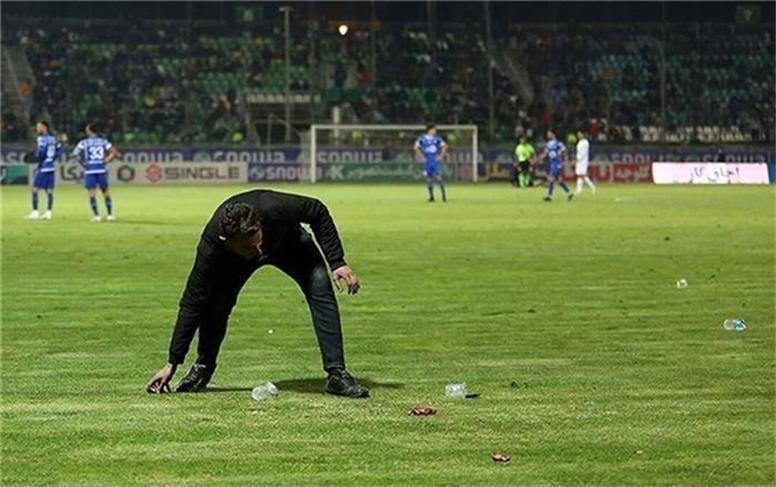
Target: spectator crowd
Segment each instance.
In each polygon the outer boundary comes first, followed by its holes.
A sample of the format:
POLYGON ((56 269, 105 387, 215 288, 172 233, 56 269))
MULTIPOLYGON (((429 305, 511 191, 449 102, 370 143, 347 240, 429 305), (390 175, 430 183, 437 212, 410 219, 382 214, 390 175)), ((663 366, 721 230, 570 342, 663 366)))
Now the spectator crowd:
MULTIPOLYGON (((564 133, 583 127, 596 142, 636 143, 661 140, 660 127, 666 127, 666 139, 687 142, 773 142, 774 123, 774 35, 766 28, 708 25, 520 25, 491 39, 491 49, 481 30, 468 25, 441 24, 433 31, 417 26, 382 24, 378 30, 354 29, 345 37, 300 26, 292 33, 290 81, 292 92, 314 92, 321 95, 319 104, 301 124, 327 120, 332 105, 346 106, 350 122, 371 123, 476 123, 488 142, 510 142, 520 135, 536 136, 550 126, 564 133), (662 78, 665 82, 665 104, 663 109, 662 78)), ((244 143, 256 129, 244 93, 282 94, 285 86, 285 58, 282 25, 234 29, 222 24, 132 23, 107 28, 86 22, 55 25, 11 25, 3 30, 3 45, 23 51, 35 77, 28 117, 50 119, 54 127, 73 136, 87 121, 100 120, 108 133, 124 144, 171 144, 244 143)), ((29 134, 19 113, 2 110, 3 141, 24 140, 29 134)))

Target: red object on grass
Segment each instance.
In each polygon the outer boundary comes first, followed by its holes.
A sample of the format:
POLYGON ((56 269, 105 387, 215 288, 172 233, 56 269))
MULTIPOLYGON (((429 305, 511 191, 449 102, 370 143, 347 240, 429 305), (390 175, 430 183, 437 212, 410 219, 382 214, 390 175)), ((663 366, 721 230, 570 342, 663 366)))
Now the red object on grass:
POLYGON ((436 409, 432 407, 414 407, 410 409, 408 414, 412 416, 431 416, 436 414, 436 409))

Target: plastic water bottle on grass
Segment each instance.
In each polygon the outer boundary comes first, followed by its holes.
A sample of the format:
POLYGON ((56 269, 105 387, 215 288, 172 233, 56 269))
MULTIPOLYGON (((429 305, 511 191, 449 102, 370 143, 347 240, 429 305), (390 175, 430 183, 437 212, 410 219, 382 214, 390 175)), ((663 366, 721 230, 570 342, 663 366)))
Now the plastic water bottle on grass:
POLYGON ((270 398, 276 397, 279 393, 278 389, 272 382, 268 382, 264 384, 256 387, 252 390, 251 395, 254 400, 259 401, 270 398))
POLYGON ((464 399, 466 396, 466 383, 454 383, 445 385, 445 394, 447 397, 451 397, 459 399, 464 399))
POLYGON ((729 331, 740 332, 744 331, 747 327, 745 322, 741 319, 726 319, 723 324, 724 329, 729 331))

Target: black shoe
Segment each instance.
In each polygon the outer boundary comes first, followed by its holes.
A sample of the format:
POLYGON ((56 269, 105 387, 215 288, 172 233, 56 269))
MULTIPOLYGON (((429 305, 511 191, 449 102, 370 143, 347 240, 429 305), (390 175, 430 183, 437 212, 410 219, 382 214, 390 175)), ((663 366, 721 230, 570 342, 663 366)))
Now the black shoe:
POLYGON ((569 193, 567 197, 567 199, 569 202, 573 199, 574 195, 574 193, 569 193))
POLYGON ((353 398, 365 398, 369 397, 369 392, 368 388, 360 384, 344 369, 333 369, 329 371, 326 388, 326 393, 353 398))
POLYGON ((195 363, 187 374, 179 383, 175 391, 180 393, 191 392, 199 392, 204 390, 209 382, 215 370, 215 366, 211 366, 199 363, 195 363))
POLYGON ((435 199, 434 198, 430 198, 429 197, 428 202, 435 202, 435 199))
POLYGON ((552 198, 549 196, 547 196, 543 198, 543 201, 550 202, 552 201, 552 198))

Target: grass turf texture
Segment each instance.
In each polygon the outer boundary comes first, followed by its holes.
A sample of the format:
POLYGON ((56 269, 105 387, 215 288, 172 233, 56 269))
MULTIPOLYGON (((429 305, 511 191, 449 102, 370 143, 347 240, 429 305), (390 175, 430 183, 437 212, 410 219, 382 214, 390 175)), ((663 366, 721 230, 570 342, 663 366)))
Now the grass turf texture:
POLYGON ((145 395, 143 384, 164 362, 177 304, 203 223, 223 198, 249 187, 115 188, 118 223, 91 224, 85 191, 73 188, 58 189, 54 221, 23 221, 29 198, 24 188, 3 188, 2 307, 2 484, 7 485, 193 485, 366 484, 747 485, 774 484, 774 187, 610 186, 572 201, 541 202, 542 191, 491 185, 450 187, 451 203, 427 204, 424 186, 275 186, 316 196, 327 202, 338 224, 350 262, 364 283, 361 296, 340 296, 349 365, 373 390, 369 400, 347 400, 323 395, 323 377, 308 311, 294 284, 274 269, 262 269, 246 286, 235 309, 211 392, 197 395, 145 395), (482 398, 460 402, 442 396, 445 383, 464 380, 482 398), (249 390, 266 379, 282 389, 278 400, 255 403, 249 390), (744 318, 751 328, 740 334, 724 331, 722 321, 734 317, 744 318), (438 407, 435 418, 407 417, 411 405, 438 407), (512 454, 510 464, 493 464, 491 452, 512 454), (675 280, 687 278, 689 288, 677 290, 675 280))

